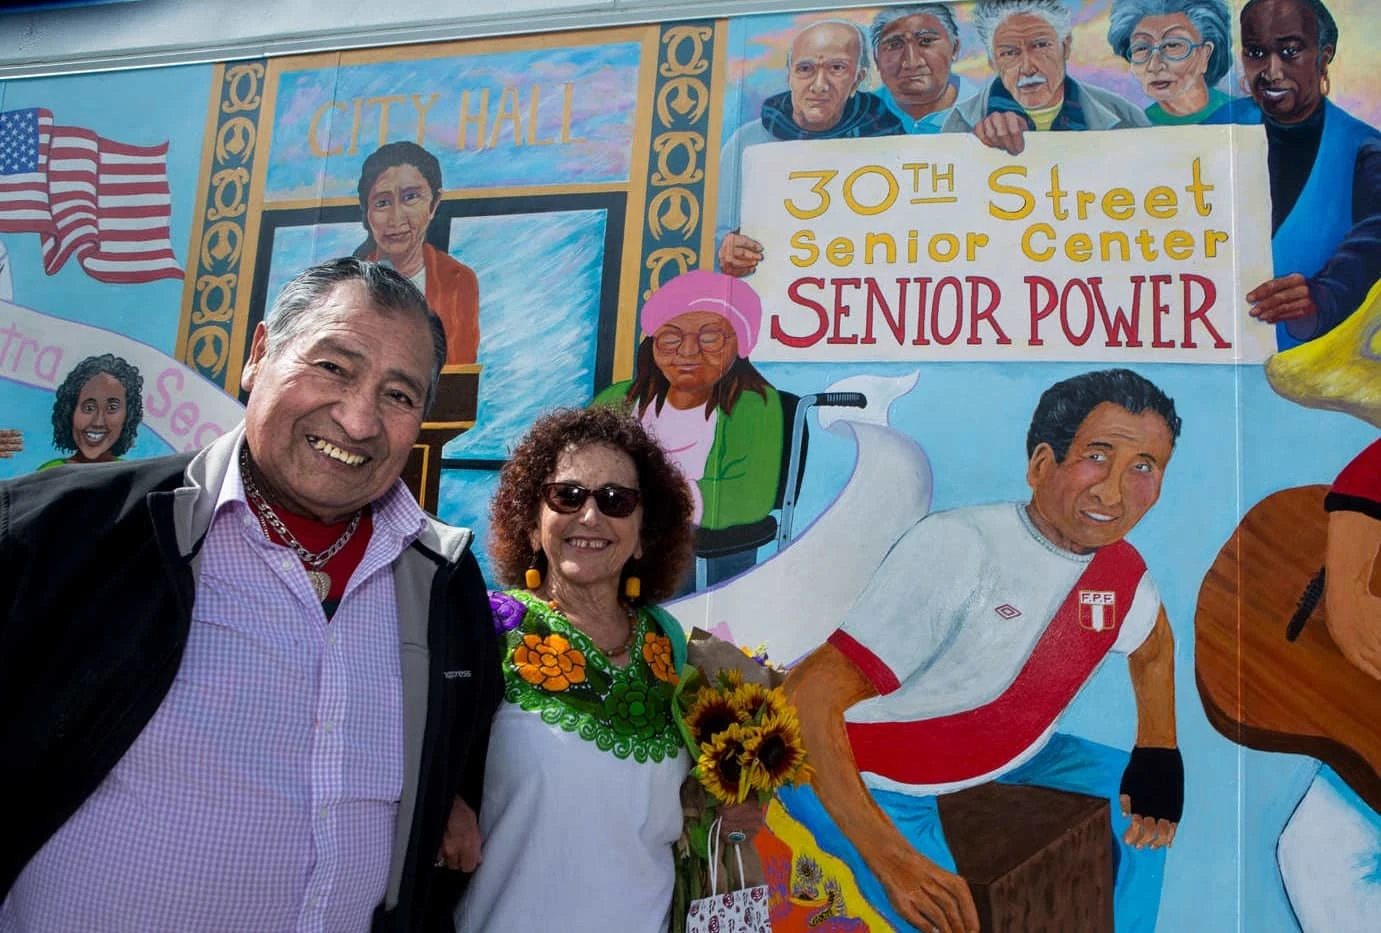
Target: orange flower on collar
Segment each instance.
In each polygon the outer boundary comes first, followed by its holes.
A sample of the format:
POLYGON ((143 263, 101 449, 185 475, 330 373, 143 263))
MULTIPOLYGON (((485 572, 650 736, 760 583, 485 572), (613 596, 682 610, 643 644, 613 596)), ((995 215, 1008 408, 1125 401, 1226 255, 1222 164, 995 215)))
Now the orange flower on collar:
POLYGON ((673 656, 669 639, 665 635, 649 632, 643 636, 642 656, 655 676, 662 681, 674 684, 678 682, 678 676, 675 671, 673 656))
POLYGON ((583 652, 572 647, 567 639, 559 634, 553 633, 543 637, 531 633, 523 635, 520 643, 514 647, 512 662, 517 673, 525 681, 551 692, 560 692, 575 684, 583 683, 586 679, 586 659, 583 652))

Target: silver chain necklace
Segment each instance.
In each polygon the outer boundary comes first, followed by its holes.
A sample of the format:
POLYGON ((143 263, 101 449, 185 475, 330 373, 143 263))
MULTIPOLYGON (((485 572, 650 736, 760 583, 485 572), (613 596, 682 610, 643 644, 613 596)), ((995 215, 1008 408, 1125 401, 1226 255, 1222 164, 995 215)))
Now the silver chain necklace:
POLYGON ((241 446, 240 465, 246 496, 257 512, 261 528, 268 539, 273 541, 273 535, 270 531, 276 532, 305 565, 308 578, 319 601, 325 601, 330 592, 331 576, 320 569, 344 548, 356 532, 362 518, 363 510, 357 510, 344 531, 328 548, 319 552, 309 552, 293 535, 261 493, 251 475, 247 447, 241 446))

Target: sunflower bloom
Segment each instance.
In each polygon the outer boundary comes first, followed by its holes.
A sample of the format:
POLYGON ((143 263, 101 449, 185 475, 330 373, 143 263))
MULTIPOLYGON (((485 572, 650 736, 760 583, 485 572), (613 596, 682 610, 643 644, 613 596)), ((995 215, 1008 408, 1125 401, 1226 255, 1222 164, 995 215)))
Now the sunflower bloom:
POLYGON ((781 715, 789 712, 790 707, 781 688, 769 689, 759 684, 751 683, 743 683, 731 692, 731 702, 744 716, 748 722, 758 723, 773 715, 781 715))
POLYGON ((744 723, 743 715, 732 703, 728 695, 709 687, 703 687, 697 691, 694 701, 686 715, 686 724, 697 745, 702 746, 712 742, 715 737, 733 725, 744 723))
POLYGON ((752 787, 766 791, 774 791, 788 783, 798 783, 808 779, 810 775, 798 721, 794 713, 789 711, 767 716, 756 730, 744 740, 744 746, 748 756, 744 763, 752 787))
POLYGON ((512 662, 517 673, 525 681, 551 692, 562 692, 574 684, 583 683, 586 679, 586 660, 583 652, 572 647, 567 639, 560 634, 552 633, 544 637, 531 633, 524 635, 520 643, 514 647, 512 662))
POLYGON ((745 801, 751 786, 747 758, 747 744, 756 730, 734 723, 714 736, 711 742, 702 746, 697 765, 699 779, 709 793, 723 804, 741 803, 745 801))
POLYGON ((642 649, 642 656, 655 676, 660 680, 673 684, 677 683, 678 677, 675 671, 670 641, 665 635, 649 632, 644 634, 642 649))

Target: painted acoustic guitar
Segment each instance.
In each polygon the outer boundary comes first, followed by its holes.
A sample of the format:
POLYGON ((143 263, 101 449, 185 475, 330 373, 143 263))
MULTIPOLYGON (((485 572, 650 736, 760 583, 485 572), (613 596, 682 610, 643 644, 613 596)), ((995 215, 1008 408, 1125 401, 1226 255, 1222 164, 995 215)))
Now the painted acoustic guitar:
MULTIPOLYGON (((1323 566, 1329 517, 1323 506, 1327 485, 1290 488, 1266 497, 1247 513, 1203 579, 1195 616, 1195 678, 1208 719, 1220 733, 1240 744, 1268 751, 1306 754, 1328 763, 1373 808, 1381 812, 1381 683, 1361 672, 1342 655, 1328 633, 1325 621, 1323 566)), ((1372 592, 1381 592, 1377 579, 1372 580, 1372 592)))

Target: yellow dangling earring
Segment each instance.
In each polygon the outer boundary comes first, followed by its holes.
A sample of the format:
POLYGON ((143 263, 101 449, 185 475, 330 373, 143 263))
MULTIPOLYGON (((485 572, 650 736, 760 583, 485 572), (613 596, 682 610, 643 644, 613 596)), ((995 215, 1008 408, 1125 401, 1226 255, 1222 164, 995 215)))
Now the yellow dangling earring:
POLYGON ((536 591, 541 587, 543 580, 542 574, 537 565, 541 554, 540 550, 534 552, 530 565, 525 572, 524 579, 525 587, 531 591, 536 591))
POLYGON ((635 574, 631 574, 625 579, 624 586, 624 594, 627 599, 631 601, 639 598, 641 594, 641 582, 639 577, 635 574))

